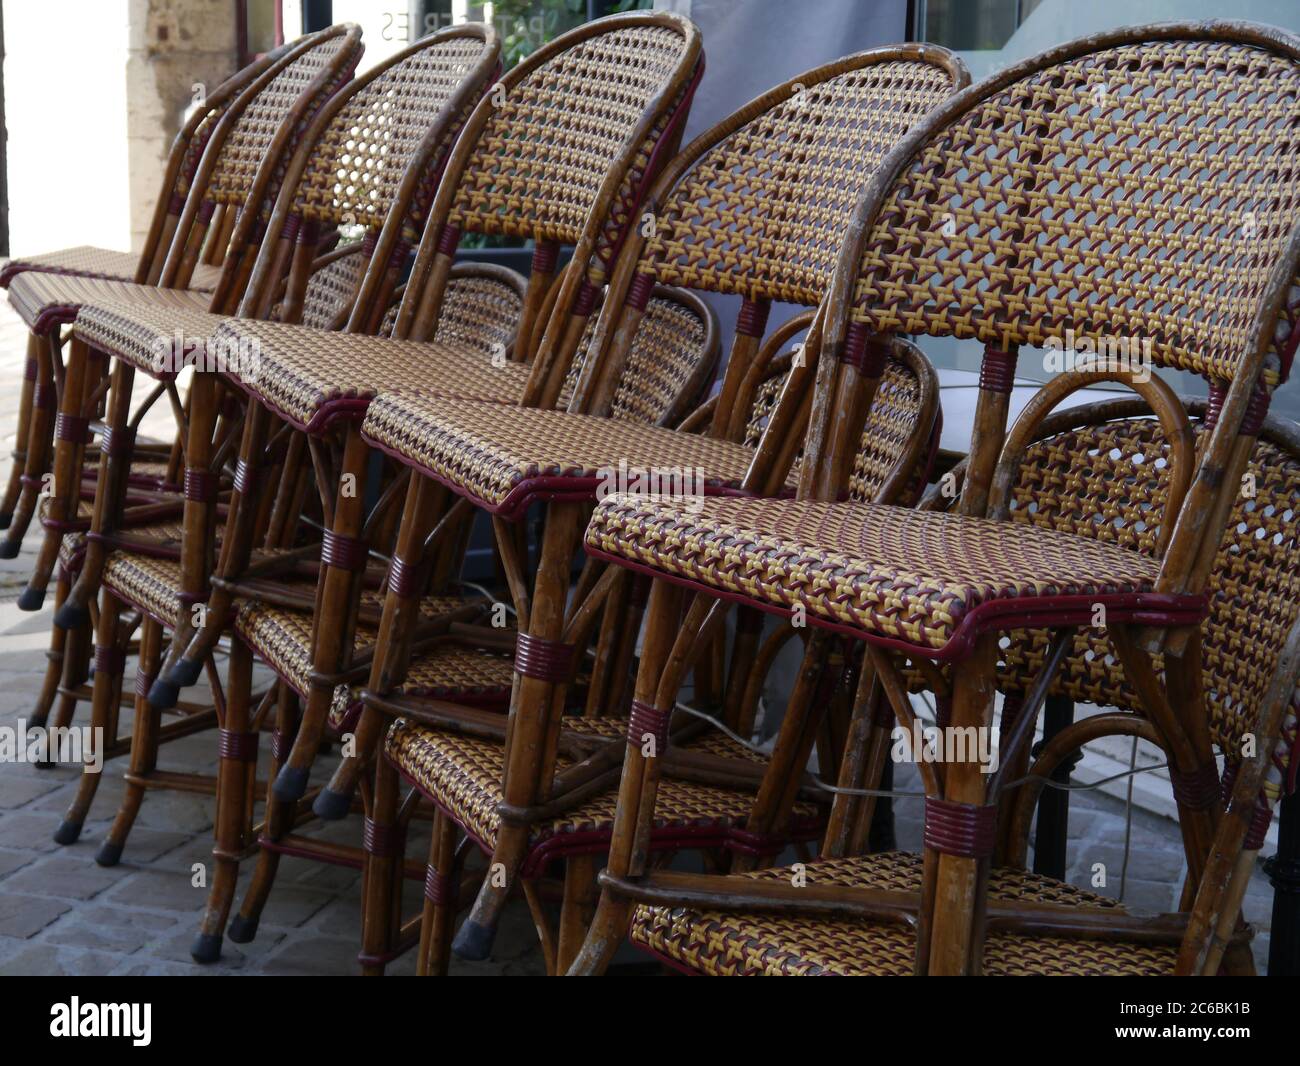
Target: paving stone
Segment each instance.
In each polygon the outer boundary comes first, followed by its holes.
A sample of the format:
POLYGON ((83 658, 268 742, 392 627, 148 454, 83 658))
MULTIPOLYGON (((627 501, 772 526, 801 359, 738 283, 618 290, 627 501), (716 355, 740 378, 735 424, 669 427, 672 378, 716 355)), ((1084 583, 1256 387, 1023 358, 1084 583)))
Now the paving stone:
POLYGON ((0 936, 20 938, 32 937, 73 907, 69 901, 20 894, 6 890, 0 894, 0 936))
POLYGON ((27 764, 0 764, 6 772, 0 774, 0 809, 17 809, 25 806, 34 800, 59 788, 62 782, 52 775, 52 771, 39 771, 27 764))
POLYGON ((0 849, 0 878, 3 878, 17 870, 21 869, 35 860, 36 856, 32 853, 14 850, 0 849))
POLYGON ((6 846, 39 851, 52 851, 60 847, 53 840, 53 835, 61 820, 59 816, 52 812, 39 813, 25 811, 0 815, 0 843, 6 846))
POLYGON ((103 905, 77 911, 61 920, 44 935, 45 941, 73 946, 99 949, 126 954, 158 941, 181 927, 182 923, 178 917, 103 905))
POLYGON ((50 943, 33 943, 16 954, 0 962, 0 976, 105 976, 124 961, 121 956, 98 951, 89 951, 63 947, 50 943))
POLYGON ((32 893, 46 893, 51 896, 88 901, 131 873, 119 867, 102 867, 92 862, 85 862, 86 856, 69 856, 61 854, 40 861, 15 874, 7 885, 7 890, 32 893))

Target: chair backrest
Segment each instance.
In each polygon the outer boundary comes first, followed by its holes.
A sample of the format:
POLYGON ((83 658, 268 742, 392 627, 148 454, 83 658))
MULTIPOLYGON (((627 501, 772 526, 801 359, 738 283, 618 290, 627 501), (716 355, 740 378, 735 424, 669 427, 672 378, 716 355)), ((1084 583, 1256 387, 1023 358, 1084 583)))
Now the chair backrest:
POLYGON ((138 283, 156 284, 161 276, 164 262, 199 168, 201 159, 213 132, 231 105, 247 87, 283 55, 289 46, 283 45, 239 70, 204 96, 177 134, 170 149, 161 186, 134 280, 138 283))
POLYGON ((494 30, 481 24, 466 24, 442 30, 411 45, 338 91, 314 118, 286 171, 268 231, 275 239, 263 242, 240 313, 265 318, 278 283, 288 275, 281 317, 292 322, 302 306, 316 247, 341 226, 362 228, 367 272, 357 279, 361 297, 348 324, 351 329, 374 332, 424 222, 440 174, 461 126, 500 67, 500 42, 494 30))
POLYGON ((232 314, 248 278, 287 167, 300 138, 324 103, 349 79, 361 55, 360 30, 354 26, 337 26, 305 36, 290 46, 239 95, 218 122, 203 153, 194 184, 172 242, 160 280, 164 286, 185 286, 204 252, 205 243, 214 242, 221 250, 222 272, 210 305, 213 310, 232 314))
POLYGON ((612 318, 602 335, 612 347, 593 363, 576 392, 575 407, 598 414, 607 409, 621 383, 627 343, 656 283, 742 297, 720 410, 730 414, 739 386, 764 332, 772 300, 816 306, 827 292, 837 253, 869 174, 924 115, 970 80, 961 62, 945 49, 924 45, 904 45, 870 50, 818 67, 768 91, 697 138, 668 165, 648 197, 645 214, 630 242, 606 311, 612 318))
MULTIPOLYGON (((1300 549, 1300 434, 1291 422, 1269 418, 1255 446, 1208 579, 1209 615, 1202 627, 1202 679, 1211 736, 1230 767, 1240 761, 1245 735, 1253 732, 1291 629, 1300 618, 1300 576, 1294 564, 1300 549)), ((1141 400, 1103 402, 1060 412, 1044 425, 1042 436, 1027 450, 1010 508, 1010 519, 1105 541, 1156 557, 1170 478, 1169 447, 1161 427, 1141 400)), ((1052 689, 1075 700, 1142 713, 1143 706, 1131 690, 1104 630, 1081 629, 1052 689)), ((999 656, 998 684, 1009 694, 1024 694, 1041 666, 1047 645, 1046 633, 1021 631, 1005 637, 999 656)), ((1297 763, 1292 754, 1300 692, 1297 688, 1276 758, 1293 786, 1297 763)), ((1186 401, 1191 412, 1204 414, 1205 401, 1186 401)))
MULTIPOLYGON (((884 336, 902 333, 979 339, 985 346, 972 459, 961 508, 967 514, 985 514, 1006 424, 1006 405, 1020 345, 1073 347, 1072 338, 1137 345, 1143 365, 1188 370, 1206 377, 1223 398, 1221 418, 1180 508, 1189 518, 1175 526, 1159 588, 1167 592, 1193 591, 1214 546, 1207 533, 1225 504, 1221 488, 1238 474, 1237 432, 1256 429, 1271 389, 1286 371, 1273 337, 1280 307, 1297 268, 1300 176, 1293 163, 1300 146, 1300 41, 1284 32, 1232 22, 1129 28, 1071 42, 987 79, 940 107, 881 165, 868 188, 856 241, 840 261, 828 314, 827 345, 834 358, 859 369, 836 395, 832 411, 851 403, 848 389, 870 386, 884 336)), ((831 454, 854 437, 852 425, 836 425, 838 436, 821 434, 807 492, 829 492, 837 469, 831 454)), ((1118 380, 1151 394, 1159 385, 1139 386, 1127 365, 1112 372, 1091 366, 1050 385, 1052 401, 1091 381, 1118 380)))
POLYGON ((597 19, 554 39, 503 76, 470 116, 439 187, 393 332, 400 338, 428 339, 434 335, 452 259, 463 234, 474 233, 532 239, 536 246, 519 336, 528 340, 556 275, 560 245, 573 245, 576 269, 565 270, 541 344, 546 367, 569 364, 605 274, 634 217, 647 186, 676 146, 702 62, 699 33, 687 19, 664 12, 636 12, 597 19))

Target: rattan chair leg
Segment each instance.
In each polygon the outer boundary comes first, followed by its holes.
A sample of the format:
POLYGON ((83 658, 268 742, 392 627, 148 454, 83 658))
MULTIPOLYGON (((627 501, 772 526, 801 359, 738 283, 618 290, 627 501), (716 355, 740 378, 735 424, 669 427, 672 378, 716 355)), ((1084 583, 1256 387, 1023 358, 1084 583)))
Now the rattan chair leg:
POLYGON ((191 955, 198 963, 215 962, 221 955, 222 934, 234 897, 240 856, 244 846, 248 825, 249 776, 255 773, 257 733, 249 733, 252 653, 241 641, 233 641, 229 660, 228 693, 218 773, 215 836, 209 894, 206 902, 199 933, 191 947, 191 955))
MULTIPOLYGON (((226 934, 233 943, 249 943, 255 938, 260 922, 260 918, 274 884, 281 858, 281 852, 263 845, 259 850, 254 872, 237 913, 230 921, 226 934)), ((272 748, 271 781, 283 763, 281 746, 293 736, 298 722, 298 696, 286 683, 278 682, 276 697, 276 741, 272 748)), ((271 787, 267 789, 263 834, 264 841, 278 841, 293 829, 298 804, 279 800, 271 787)))
MULTIPOLYGON (((92 701, 91 732, 93 748, 102 761, 108 739, 112 708, 119 695, 123 666, 118 657, 118 623, 121 606, 114 596, 104 595, 95 634, 97 649, 92 701)), ((89 749, 77 792, 54 836, 55 842, 66 845, 75 842, 80 835, 85 818, 102 776, 102 763, 98 770, 91 770, 93 753, 89 749)))
MULTIPOLYGON (((65 650, 68 640, 67 630, 51 626, 50 645, 46 653, 47 665, 41 688, 28 720, 29 727, 41 727, 45 725, 56 696, 62 675, 65 650)), ((56 584, 56 607, 65 597, 70 586, 66 576, 61 574, 56 584)), ((41 769, 54 765, 46 760, 37 764, 41 769)))
MULTIPOLYGON (((553 733, 551 717, 559 713, 556 683, 544 677, 517 673, 511 704, 503 795, 503 803, 522 809, 531 805, 550 788, 550 781, 539 781, 547 738, 553 733)), ((526 634, 532 641, 556 643, 562 636, 570 571, 584 510, 581 504, 554 503, 549 508, 533 590, 526 634)), ((503 821, 486 877, 469 915, 458 932, 452 948, 460 958, 483 961, 490 953, 496 926, 526 853, 530 827, 503 821)))
POLYGON ((22 480, 27 454, 27 443, 30 432, 41 341, 37 335, 28 333, 27 358, 19 399, 18 418, 10 475, 0 502, 0 530, 8 529, 22 488, 22 480))
POLYGON ((38 347, 37 381, 33 393, 32 413, 27 441, 26 458, 22 476, 22 487, 3 541, 0 545, 0 559, 17 558, 27 530, 36 511, 40 493, 44 484, 44 475, 48 472, 53 441, 56 409, 56 396, 53 361, 57 356, 60 341, 53 331, 38 347))
MULTIPOLYGON (((409 636, 413 629, 423 583, 419 578, 396 585, 391 575, 399 570, 409 574, 418 574, 425 540, 434 527, 436 510, 445 500, 446 492, 427 478, 413 477, 404 502, 387 592, 376 638, 377 644, 368 682, 369 690, 380 695, 390 692, 403 678, 409 657, 409 636)), ((313 811, 324 820, 337 820, 347 815, 359 777, 372 758, 388 725, 388 717, 366 704, 353 732, 353 752, 343 758, 314 802, 313 811)))
MULTIPOLYGON (((234 487, 231 495, 221 550, 215 572, 223 579, 238 576, 248 565, 255 541, 255 523, 262 486, 260 482, 271 415, 260 403, 250 403, 246 413, 234 487)), ((149 701, 162 710, 176 705, 181 690, 196 683, 209 656, 230 623, 234 601, 231 590, 217 586, 210 590, 203 627, 185 641, 173 638, 160 674, 150 690, 149 701)))
MULTIPOLYGON (((988 859, 956 854, 938 854, 933 895, 923 898, 923 908, 929 912, 930 941, 926 972, 935 975, 978 975, 980 968, 982 912, 983 908, 982 871, 987 869, 988 859)), ((979 638, 973 655, 955 672, 951 724, 954 729, 989 729, 991 720, 997 648, 996 633, 979 638)), ((944 800, 981 807, 986 803, 986 776, 974 758, 945 764, 944 800)))
MULTIPOLYGON (((135 369, 119 359, 111 374, 107 421, 108 428, 101 451, 91 530, 96 536, 89 537, 81 570, 68 595, 55 616, 55 624, 67 628, 83 624, 89 616, 88 604, 97 597, 110 546, 96 537, 116 531, 124 504, 132 450, 126 438, 135 369)), ((74 495, 70 501, 63 500, 64 477, 61 464, 66 461, 64 441, 59 440, 55 461, 55 484, 64 520, 75 514, 75 494, 80 488, 82 445, 70 459, 78 464, 69 474, 74 495)), ((63 411, 70 408, 68 395, 74 387, 74 371, 89 353, 84 343, 74 339, 70 347, 64 385, 63 411)))
MULTIPOLYGON (((350 651, 355 625, 355 594, 359 568, 365 564, 365 556, 331 555, 329 536, 322 551, 319 608, 314 632, 313 671, 326 675, 335 674, 344 663, 345 649, 350 651)), ((274 791, 277 798, 295 802, 306 793, 310 768, 323 740, 334 685, 312 682, 292 750, 275 778, 274 791)), ((364 521, 366 477, 370 451, 361 437, 358 423, 349 424, 340 473, 340 483, 352 482, 356 489, 349 494, 337 492, 332 532, 333 544, 350 552, 359 544, 364 521)))
POLYGON ((141 779, 156 768, 159 745, 160 712, 149 705, 145 696, 150 682, 158 669, 163 635, 162 625, 147 616, 142 618, 134 703, 134 726, 131 739, 130 769, 126 780, 126 790, 112 825, 96 856, 96 862, 102 866, 113 866, 118 863, 142 803, 146 789, 141 779))
POLYGON ((578 855, 568 859, 565 864, 564 884, 558 935, 556 973, 567 973, 582 946, 588 928, 593 916, 598 890, 595 878, 597 870, 595 855, 578 855))
POLYGON ((438 808, 434 816, 425 891, 417 972, 421 975, 445 976, 449 965, 452 933, 456 911, 456 892, 458 873, 456 860, 456 824, 438 808))
MULTIPOLYGON (((607 870, 618 878, 644 873, 649 827, 646 823, 653 809, 659 770, 657 758, 648 758, 642 745, 628 737, 607 866, 607 870), (638 837, 647 838, 645 843, 640 843, 638 837)), ((663 580, 653 582, 646 612, 647 621, 634 698, 642 703, 652 703, 680 628, 684 590, 663 580)), ((590 924, 582 946, 566 973, 577 976, 602 974, 626 935, 632 908, 631 902, 602 888, 594 918, 590 924)))
POLYGON ((363 884, 362 951, 359 959, 363 975, 382 976, 393 944, 393 928, 395 924, 395 896, 398 873, 404 860, 397 820, 399 797, 399 782, 396 769, 384 758, 375 759, 375 778, 373 804, 366 828, 363 884))

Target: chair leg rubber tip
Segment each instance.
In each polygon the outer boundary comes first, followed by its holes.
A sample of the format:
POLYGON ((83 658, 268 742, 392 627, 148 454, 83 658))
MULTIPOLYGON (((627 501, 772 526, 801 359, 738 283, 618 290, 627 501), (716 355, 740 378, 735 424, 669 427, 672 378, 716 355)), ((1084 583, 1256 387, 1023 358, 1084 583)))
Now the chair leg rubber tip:
POLYGON ((38 611, 42 608, 46 595, 46 589, 29 586, 18 596, 17 605, 20 610, 28 612, 38 611))
POLYGON ((198 681, 203 669, 203 660, 193 661, 182 656, 167 673, 168 679, 180 688, 184 688, 194 685, 198 681))
POLYGON ((229 924, 227 931, 227 935, 232 942, 242 944, 251 942, 255 938, 259 923, 259 918, 248 918, 241 914, 236 914, 229 924))
POLYGON ((317 795, 313 803, 313 812, 324 821, 338 821, 347 816, 351 809, 351 795, 324 788, 317 795))
POLYGON ((120 861, 124 848, 124 844, 105 841, 101 846, 95 857, 96 863, 102 867, 112 867, 117 865, 120 861))
POLYGON ((65 600, 56 612, 54 621, 56 626, 65 630, 79 629, 88 626, 90 622, 90 613, 87 607, 65 600))
POLYGON ((20 551, 21 545, 21 541, 6 540, 0 543, 0 559, 13 559, 17 557, 20 551))
POLYGON ((12 521, 12 512, 2 512, 0 515, 0 531, 8 529, 12 521))
POLYGON ((173 707, 179 702, 180 689, 177 685, 165 678, 159 677, 154 680, 149 689, 147 699, 152 708, 156 710, 165 710, 173 707))
POLYGON ((276 799, 287 802, 294 802, 300 799, 305 795, 308 785, 308 770, 304 768, 296 768, 286 765, 278 773, 273 784, 273 792, 276 799))
POLYGON ((53 838, 56 843, 62 845, 69 845, 75 843, 79 838, 82 828, 82 824, 64 820, 59 826, 55 833, 53 838))
POLYGON ((199 934, 192 943, 191 950, 191 955, 195 962, 203 964, 212 963, 218 961, 221 955, 222 937, 217 934, 199 934))
POLYGON ((490 956, 495 936, 495 930, 468 918, 461 926, 452 943, 452 952, 460 959, 467 961, 486 961, 490 956))

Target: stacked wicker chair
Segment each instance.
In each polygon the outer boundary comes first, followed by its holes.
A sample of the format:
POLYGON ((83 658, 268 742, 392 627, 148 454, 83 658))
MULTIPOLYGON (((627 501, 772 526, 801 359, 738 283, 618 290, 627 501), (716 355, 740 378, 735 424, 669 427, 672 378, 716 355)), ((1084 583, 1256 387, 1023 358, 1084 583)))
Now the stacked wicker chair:
MULTIPOLYGON (((59 449, 55 409, 68 433, 74 433, 85 416, 77 406, 69 409, 59 330, 74 319, 82 302, 126 297, 183 312, 207 308, 233 311, 241 294, 282 175, 279 154, 291 148, 303 122, 350 75, 361 55, 359 29, 336 27, 307 36, 278 52, 248 80, 237 80, 201 135, 190 142, 199 159, 178 217, 172 221, 170 202, 146 276, 143 259, 133 281, 95 275, 26 270, 11 278, 8 299, 30 328, 38 360, 21 489, 0 555, 16 557, 52 468, 51 448, 59 449), (214 279, 212 270, 218 258, 222 264, 214 279), (292 108, 294 121, 282 122, 292 108)), ((38 610, 44 598, 44 585, 37 583, 19 601, 25 609, 38 610)), ((44 544, 40 566, 48 578, 60 534, 44 544)), ((105 369, 97 364, 88 369, 95 384, 105 369)), ((81 382, 86 371, 73 371, 74 384, 81 382)), ((80 476, 80 465, 67 468, 80 476)), ((54 492, 67 497, 58 483, 54 492)))
MULTIPOLYGON (((1223 817, 1202 673, 1201 621, 1208 610, 1207 584, 1274 387, 1288 373, 1297 338, 1286 303, 1300 258, 1300 186, 1294 171, 1300 43, 1283 33, 1223 22, 1123 30, 1062 46, 984 81, 940 108, 877 171, 832 288, 816 396, 796 500, 708 500, 697 514, 655 497, 614 496, 597 507, 586 535, 589 553, 655 575, 634 708, 648 730, 667 734, 701 599, 735 598, 774 613, 805 612, 813 625, 867 645, 855 701, 855 743, 840 765, 840 785, 863 793, 890 716, 912 723, 904 670, 909 663, 943 685, 938 662, 953 667, 946 719, 952 728, 990 731, 1001 635, 1026 628, 1044 633, 1041 668, 1025 687, 999 759, 1015 766, 1047 692, 1082 627, 1101 624, 1149 733, 1168 754, 1196 908, 1173 918, 1142 920, 1074 887, 991 866, 1008 778, 969 759, 919 766, 926 794, 924 858, 848 854, 832 814, 825 882, 792 886, 793 870, 720 878, 648 872, 646 855, 662 761, 630 743, 626 748, 614 844, 597 915, 572 973, 601 970, 628 929, 635 901, 680 909, 651 917, 692 941, 717 910, 756 948, 745 966, 826 945, 832 971, 954 973, 1050 971, 1056 965, 1140 970, 1169 963, 1172 945, 1184 973, 1204 969, 1209 931, 1223 934, 1223 887, 1242 848, 1225 848, 1225 833, 1245 832, 1274 749, 1271 739, 1238 771, 1230 818, 1223 817), (864 412, 898 332, 977 338, 986 344, 970 456, 956 509, 932 512, 841 502, 864 412), (1129 384, 1154 413, 1167 445, 1168 479, 1150 555, 1101 534, 1008 520, 1012 502, 1028 510, 1036 483, 1015 498, 1026 454, 1051 409, 1077 389, 1106 380, 1129 384), (1006 433, 1008 399, 1019 347, 1064 338, 1066 328, 1085 338, 1140 334, 1154 365, 1190 370, 1208 379, 1215 414, 1198 447, 1186 410, 1165 383, 1128 367, 1079 366, 1049 381, 1006 433), (697 594, 682 624, 684 588, 697 594), (1229 142, 1238 150, 1227 160, 1214 147, 1229 142)), ((1295 685, 1293 637, 1256 712, 1262 735, 1274 739, 1295 685)))
MULTIPOLYGON (((762 338, 772 299, 815 305, 823 295, 846 220, 861 188, 861 160, 881 158, 894 140, 966 79, 960 64, 944 50, 916 46, 875 50, 819 68, 766 94, 693 142, 670 164, 649 195, 647 220, 622 252, 595 335, 610 338, 607 351, 544 383, 525 410, 406 392, 383 393, 371 403, 363 428, 365 439, 414 471, 390 576, 380 642, 356 735, 357 753, 341 765, 323 798, 340 806, 380 732, 382 712, 398 715, 377 766, 367 878, 363 965, 377 970, 400 942, 393 875, 403 861, 389 841, 402 839, 411 798, 398 808, 398 773, 437 807, 428 869, 419 966, 438 973, 446 967, 463 858, 474 843, 492 856, 472 913, 460 930, 457 953, 484 958, 509 892, 520 886, 534 913, 552 970, 563 972, 576 951, 594 893, 592 856, 606 849, 612 830, 613 782, 622 736, 638 724, 627 719, 618 660, 627 661, 640 615, 635 592, 617 569, 587 568, 566 610, 569 569, 581 521, 609 472, 658 468, 707 471, 702 488, 707 494, 782 490, 784 475, 769 468, 781 445, 759 459, 729 426, 733 411, 766 375, 772 354, 806 318, 762 338), (430 700, 397 690, 406 668, 419 586, 402 575, 435 572, 455 545, 445 537, 449 519, 472 506, 489 513, 518 622, 514 690, 508 719, 448 700, 430 700), (658 395, 666 391, 635 358, 637 341, 652 325, 646 299, 664 281, 740 297, 736 336, 709 434, 680 433, 657 425, 669 412, 658 395), (565 862, 563 902, 556 935, 541 904, 540 878, 557 859, 565 862), (519 521, 540 501, 548 505, 535 573, 521 548, 519 521), (586 715, 565 716, 568 691, 586 681, 586 715), (585 653, 598 624, 605 629, 592 657, 585 653), (567 395, 567 411, 548 410, 567 395)), ((694 731, 672 808, 655 827, 654 847, 764 852, 809 832, 819 816, 815 804, 800 803, 796 825, 750 816, 759 766, 723 736, 694 731)), ((929 446, 935 422, 937 394, 929 365, 907 352, 892 369, 897 421, 872 426, 882 470, 872 470, 865 490, 896 499, 929 446)), ((786 377, 786 392, 806 390, 814 370, 806 362, 786 377)), ((795 400, 790 424, 773 441, 800 438, 795 400)))
MULTIPOLYGON (((257 729, 274 704, 280 729, 258 876, 230 935, 241 941, 252 937, 281 852, 299 847, 283 838, 298 820, 310 765, 333 714, 336 727, 347 721, 347 668, 373 651, 376 591, 384 573, 368 565, 362 537, 382 552, 398 483, 382 488, 373 514, 364 516, 366 452, 358 431, 367 396, 378 383, 462 381, 473 391, 490 381, 502 399, 515 400, 530 372, 528 343, 562 345, 565 366, 579 345, 592 342, 587 320, 599 302, 601 275, 620 246, 646 184, 674 149, 699 68, 699 36, 686 20, 667 15, 639 14, 603 19, 556 40, 509 72, 467 119, 434 198, 410 280, 394 316, 376 305, 342 335, 241 319, 214 326, 213 335, 261 345, 258 375, 234 381, 250 399, 205 623, 196 634, 179 625, 172 643, 174 668, 150 692, 153 708, 168 704, 194 677, 187 664, 207 661, 216 639, 238 615, 223 716, 217 836, 217 875, 194 957, 217 957, 241 849, 249 839, 248 806, 257 729), (463 286, 450 265, 456 237, 477 230, 533 237, 539 246, 522 301, 504 317, 463 286), (303 472, 315 472, 324 540, 278 547, 264 538, 268 507, 271 528, 301 533, 293 521, 312 482, 303 472), (249 672, 254 654, 271 664, 281 677, 275 691, 253 706, 249 672), (532 328, 542 308, 570 327, 558 341, 532 328), (267 480, 284 441, 298 452, 296 471, 267 480), (320 577, 305 597, 291 595, 292 580, 305 566, 320 577), (575 244, 574 264, 556 281, 559 245, 575 244), (570 164, 575 137, 591 148, 580 169, 570 164), (343 593, 361 596, 354 610, 339 609, 343 593), (362 329, 390 335, 366 339, 362 329)), ((660 290, 653 302, 663 348, 684 344, 691 363, 710 373, 717 347, 707 310, 690 296, 660 290)), ((421 601, 422 639, 444 638, 482 618, 486 603, 451 590, 421 601)), ((425 679, 429 686, 499 687, 499 674, 466 672, 453 641, 443 640, 446 654, 425 679)), ((193 462, 196 442, 192 420, 186 461, 193 462)), ((350 861, 329 849, 316 849, 316 857, 350 861)), ((209 524, 217 514, 213 500, 201 512, 209 524)), ((194 558, 187 528, 183 559, 194 558)))
MULTIPOLYGON (((285 44, 236 73, 205 96, 178 133, 168 154, 163 180, 145 242, 138 256, 84 245, 26 258, 11 258, 0 265, 0 287, 7 287, 13 279, 25 271, 120 279, 145 284, 157 284, 209 138, 232 103, 239 99, 242 92, 292 46, 285 44)), ((52 403, 54 384, 50 367, 42 378, 40 352, 47 343, 55 343, 58 339, 31 333, 28 340, 28 354, 20 396, 13 463, 0 505, 0 529, 9 529, 25 476, 38 479, 45 471, 27 471, 26 463, 34 402, 39 394, 43 401, 52 403)), ((210 292, 219 278, 224 249, 212 241, 190 280, 190 289, 210 292)), ((12 557, 20 549, 21 533, 0 547, 2 557, 12 557)), ((49 442, 43 442, 43 450, 48 454, 49 442)))
MULTIPOLYGON (((443 31, 401 52, 340 91, 308 126, 295 153, 283 166, 283 187, 268 226, 279 239, 264 241, 240 313, 308 322, 322 329, 344 320, 350 330, 381 321, 401 264, 419 232, 456 134, 499 67, 499 44, 492 30, 472 24, 443 31), (368 230, 364 241, 312 261, 323 232, 355 222, 368 230)), ((139 615, 141 654, 127 796, 97 861, 116 863, 147 787, 203 787, 201 782, 157 771, 158 746, 167 736, 145 694, 158 668, 163 632, 190 624, 194 604, 202 602, 214 544, 212 536, 224 463, 237 440, 238 414, 230 415, 230 399, 219 405, 219 374, 204 366, 191 383, 185 454, 187 491, 181 521, 138 529, 124 513, 123 479, 111 464, 122 457, 110 448, 97 487, 95 518, 79 582, 92 581, 90 599, 103 580, 97 632, 93 720, 115 738, 124 642, 130 628, 118 624, 124 607, 139 615)), ((81 307, 73 337, 116 358, 127 370, 113 378, 108 434, 130 432, 125 420, 133 370, 160 376, 170 389, 178 367, 157 363, 158 338, 166 340, 177 325, 172 313, 124 299, 81 307)), ((518 304, 518 280, 490 270, 460 270, 450 286, 481 314, 518 304)), ((209 724, 223 724, 222 737, 248 735, 229 728, 231 715, 218 682, 210 709, 185 708, 170 734, 183 735, 209 724)), ((79 829, 98 775, 88 774, 64 825, 69 838, 79 829)), ((271 545, 291 549, 298 525, 271 514, 265 536, 271 545)), ((185 318, 187 332, 209 341, 223 320, 212 313, 193 312, 185 318)), ((309 609, 312 582, 285 587, 284 596, 309 609)), ((291 448, 280 464, 291 486, 297 473, 291 448)), ((233 890, 219 864, 214 892, 233 890)), ((232 366, 234 375, 257 368, 232 366)))

